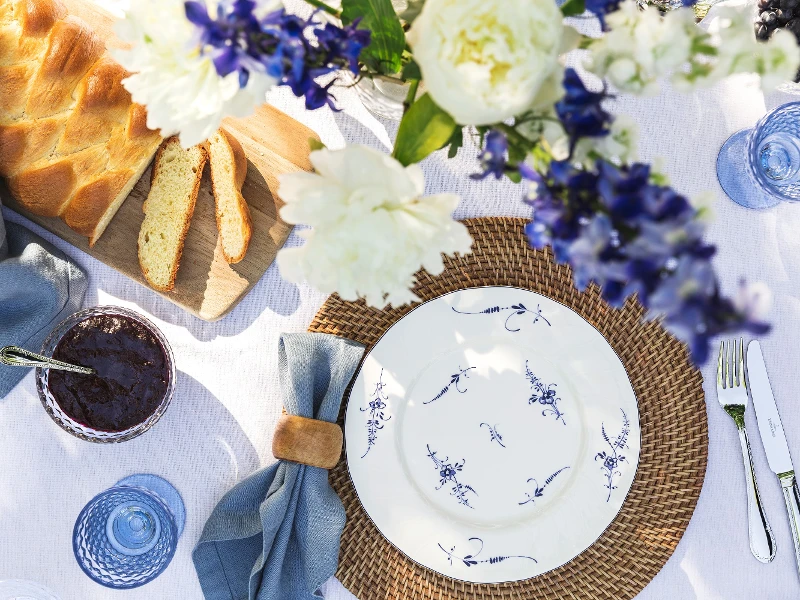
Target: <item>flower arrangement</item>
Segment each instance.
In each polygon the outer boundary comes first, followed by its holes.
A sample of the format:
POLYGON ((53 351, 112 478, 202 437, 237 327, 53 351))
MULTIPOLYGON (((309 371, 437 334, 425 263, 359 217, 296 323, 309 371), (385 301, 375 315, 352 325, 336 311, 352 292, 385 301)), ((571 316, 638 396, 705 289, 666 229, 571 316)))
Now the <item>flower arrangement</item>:
POLYGON ((271 86, 287 85, 311 110, 326 107, 336 111, 335 86, 339 72, 358 77, 390 76, 408 83, 408 93, 392 156, 354 145, 338 150, 315 147, 310 157, 316 173, 283 175, 279 192, 286 204, 280 215, 288 222, 310 225, 303 248, 283 249, 277 258, 284 278, 308 280, 324 292, 337 292, 346 300, 364 299, 372 306, 398 305, 417 300, 410 289, 420 266, 437 275, 443 268, 442 254, 468 253, 472 243, 465 227, 451 218, 459 197, 448 194, 424 196, 424 177, 417 163, 443 148, 454 157, 467 135, 475 135, 481 148, 473 178, 505 177, 525 185, 520 197, 533 211, 526 232, 534 248, 552 247, 556 260, 571 265, 578 289, 596 282, 608 302, 618 307, 632 294, 688 346, 696 363, 706 360, 712 336, 744 329, 759 334, 769 329, 760 315, 768 291, 743 284, 737 299, 723 296, 710 260, 716 249, 702 241, 707 212, 670 187, 666 175, 636 159, 637 131, 630 119, 607 111, 613 93, 656 94, 660 80, 668 76, 677 89, 689 90, 740 72, 757 73, 765 90, 794 78, 800 64, 800 50, 792 33, 778 30, 768 41, 756 41, 748 11, 723 8, 713 30, 700 29, 689 6, 662 14, 654 7, 639 8, 635 0, 568 0, 559 7, 555 0, 410 0, 407 10, 397 15, 390 0, 342 0, 339 8, 320 0, 305 0, 316 8, 310 19, 291 14, 275 0, 138 0, 117 27, 119 36, 131 46, 116 57, 134 74, 124 82, 134 100, 148 107, 148 126, 176 135, 186 147, 206 139, 227 115, 243 116, 255 109, 271 86), (589 38, 568 25, 569 17, 597 18, 603 35, 589 38), (565 54, 580 47, 585 53, 580 70, 564 67, 565 54))

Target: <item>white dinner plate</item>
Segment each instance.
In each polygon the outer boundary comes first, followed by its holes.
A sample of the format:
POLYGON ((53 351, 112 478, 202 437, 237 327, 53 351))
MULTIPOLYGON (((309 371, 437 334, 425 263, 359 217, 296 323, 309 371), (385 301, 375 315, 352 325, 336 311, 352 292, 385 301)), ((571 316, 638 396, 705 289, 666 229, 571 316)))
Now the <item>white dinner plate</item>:
POLYGON ((445 576, 476 583, 499 583, 530 578, 561 566, 590 546, 616 517, 634 480, 640 449, 640 431, 636 398, 622 363, 599 332, 569 308, 534 292, 508 287, 482 287, 453 292, 420 305, 390 328, 366 357, 355 382, 347 408, 345 427, 348 468, 360 501, 380 532, 410 559, 445 576))

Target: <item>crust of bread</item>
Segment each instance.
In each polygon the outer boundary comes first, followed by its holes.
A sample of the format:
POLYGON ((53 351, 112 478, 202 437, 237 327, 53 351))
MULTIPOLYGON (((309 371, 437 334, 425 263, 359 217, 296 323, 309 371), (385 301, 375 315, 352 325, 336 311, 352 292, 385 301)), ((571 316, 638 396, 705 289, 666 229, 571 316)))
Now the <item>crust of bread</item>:
POLYGON ((24 121, 0 126, 0 175, 7 177, 14 175, 22 166, 38 160, 48 155, 55 146, 63 125, 60 119, 51 118, 34 121, 24 121))
POLYGON ((59 216, 71 197, 77 181, 74 171, 69 163, 63 161, 44 165, 37 169, 30 169, 8 180, 9 189, 24 209, 43 216, 59 216))
MULTIPOLYGON (((187 217, 183 224, 177 256, 170 274, 168 284, 161 286, 152 280, 146 267, 142 264, 141 253, 141 246, 138 247, 139 262, 143 275, 150 286, 157 291, 166 292, 171 291, 174 287, 176 278, 183 252, 185 239, 188 233, 200 188, 204 168, 209 156, 207 142, 199 145, 202 156, 201 163, 197 170, 193 187, 190 198, 190 205, 187 217)), ((161 158, 166 147, 171 143, 179 143, 178 137, 173 136, 162 143, 155 157, 151 174, 151 186, 159 174, 161 158)), ((148 199, 143 204, 143 211, 147 213, 148 199)))
MULTIPOLYGON (((240 262, 246 254, 252 234, 252 221, 248 204, 242 195, 241 190, 246 179, 248 164, 245 152, 237 139, 224 129, 219 129, 220 137, 225 140, 230 148, 233 157, 234 169, 234 182, 237 192, 237 206, 243 225, 245 241, 242 252, 236 256, 231 256, 226 252, 224 244, 220 244, 223 256, 230 265, 240 262)), ((210 169, 213 193, 215 198, 215 211, 219 235, 222 235, 223 228, 222 223, 222 215, 217 197, 217 184, 214 179, 214 168, 210 169)))
POLYGON ((21 18, 23 25, 23 34, 26 35, 40 37, 46 35, 57 21, 63 19, 67 14, 67 10, 64 4, 59 0, 37 0, 24 2, 21 18))
POLYGON ((121 81, 130 75, 109 56, 101 39, 83 20, 69 14, 63 0, 0 0, 0 175, 8 178, 9 187, 22 207, 42 216, 60 216, 77 231, 88 236, 90 245, 95 243, 149 164, 162 139, 159 132, 146 129, 146 109, 134 103, 121 81))

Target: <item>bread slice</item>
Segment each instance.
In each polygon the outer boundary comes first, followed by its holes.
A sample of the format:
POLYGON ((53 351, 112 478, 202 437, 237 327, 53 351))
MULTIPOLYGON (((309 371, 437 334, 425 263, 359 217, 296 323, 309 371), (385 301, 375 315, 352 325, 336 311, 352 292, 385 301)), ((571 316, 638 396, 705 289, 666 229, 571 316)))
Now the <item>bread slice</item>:
POLYGON ((242 260, 246 253, 252 233, 252 223, 248 206, 241 192, 247 173, 247 159, 239 142, 230 134, 221 128, 209 139, 210 168, 216 207, 216 218, 223 255, 228 263, 236 263, 242 260))
POLYGON ((186 237, 194 210, 205 164, 209 157, 205 145, 195 146, 187 150, 183 149, 176 136, 165 141, 157 153, 152 172, 151 188, 143 207, 145 217, 141 227, 138 242, 139 263, 145 278, 152 287, 160 291, 168 291, 173 289, 186 237))

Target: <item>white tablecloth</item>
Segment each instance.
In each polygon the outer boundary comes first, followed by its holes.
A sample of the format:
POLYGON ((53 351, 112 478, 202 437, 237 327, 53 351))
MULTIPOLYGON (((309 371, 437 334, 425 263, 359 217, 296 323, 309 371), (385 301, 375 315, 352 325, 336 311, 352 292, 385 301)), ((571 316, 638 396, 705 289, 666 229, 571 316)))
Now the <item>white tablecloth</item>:
MULTIPOLYGON (((277 383, 276 347, 280 332, 304 331, 326 298, 308 286, 286 283, 274 265, 241 304, 221 322, 205 323, 4 208, 3 217, 29 226, 72 256, 89 274, 89 289, 84 305, 113 304, 130 307, 153 319, 173 345, 180 376, 176 396, 168 412, 148 434, 124 444, 104 446, 83 442, 61 430, 41 408, 31 373, 0 404, 0 578, 33 579, 51 588, 64 600, 123 598, 130 600, 197 599, 203 598, 191 560, 192 550, 215 503, 235 482, 274 460, 270 452, 272 432, 282 408, 277 383), (90 498, 135 471, 162 474, 178 488, 187 504, 188 520, 173 562, 159 578, 140 589, 122 592, 101 588, 81 572, 71 550, 71 533, 76 516, 90 498)), ((785 205, 763 212, 748 211, 727 200, 716 181, 715 162, 719 147, 732 132, 751 125, 765 112, 765 98, 744 76, 691 96, 666 92, 654 100, 620 99, 619 108, 638 119, 642 130, 642 156, 649 160, 662 156, 676 188, 690 195, 711 189, 716 195, 715 218, 708 237, 720 246, 716 264, 725 288, 733 291, 740 277, 768 282, 774 293, 773 332, 763 340, 763 348, 790 445, 800 461, 800 412, 794 408, 800 380, 796 366, 800 360, 800 206, 785 205)), ((707 406, 710 440, 708 472, 698 506, 684 537, 667 565, 637 598, 644 600, 699 598, 705 600, 800 598, 793 550, 779 485, 769 470, 756 430, 755 414, 748 410, 747 422, 752 431, 753 453, 766 510, 777 538, 778 554, 773 564, 762 565, 753 558, 748 547, 744 478, 735 426, 716 403, 713 363, 705 367, 707 406)), ((519 186, 491 181, 476 183, 466 176, 476 169, 475 148, 468 143, 455 161, 437 154, 424 163, 428 192, 458 192, 463 198, 456 216, 528 215, 519 186)), ((352 90, 337 91, 342 113, 309 112, 285 89, 272 92, 269 101, 318 132, 329 148, 356 142, 388 150, 397 124, 377 120, 363 109, 352 90)), ((354 598, 333 579, 323 589, 328 600, 354 598)), ((769 107, 792 99, 777 94, 766 99, 769 107)), ((293 233, 288 244, 300 243, 293 233)))

